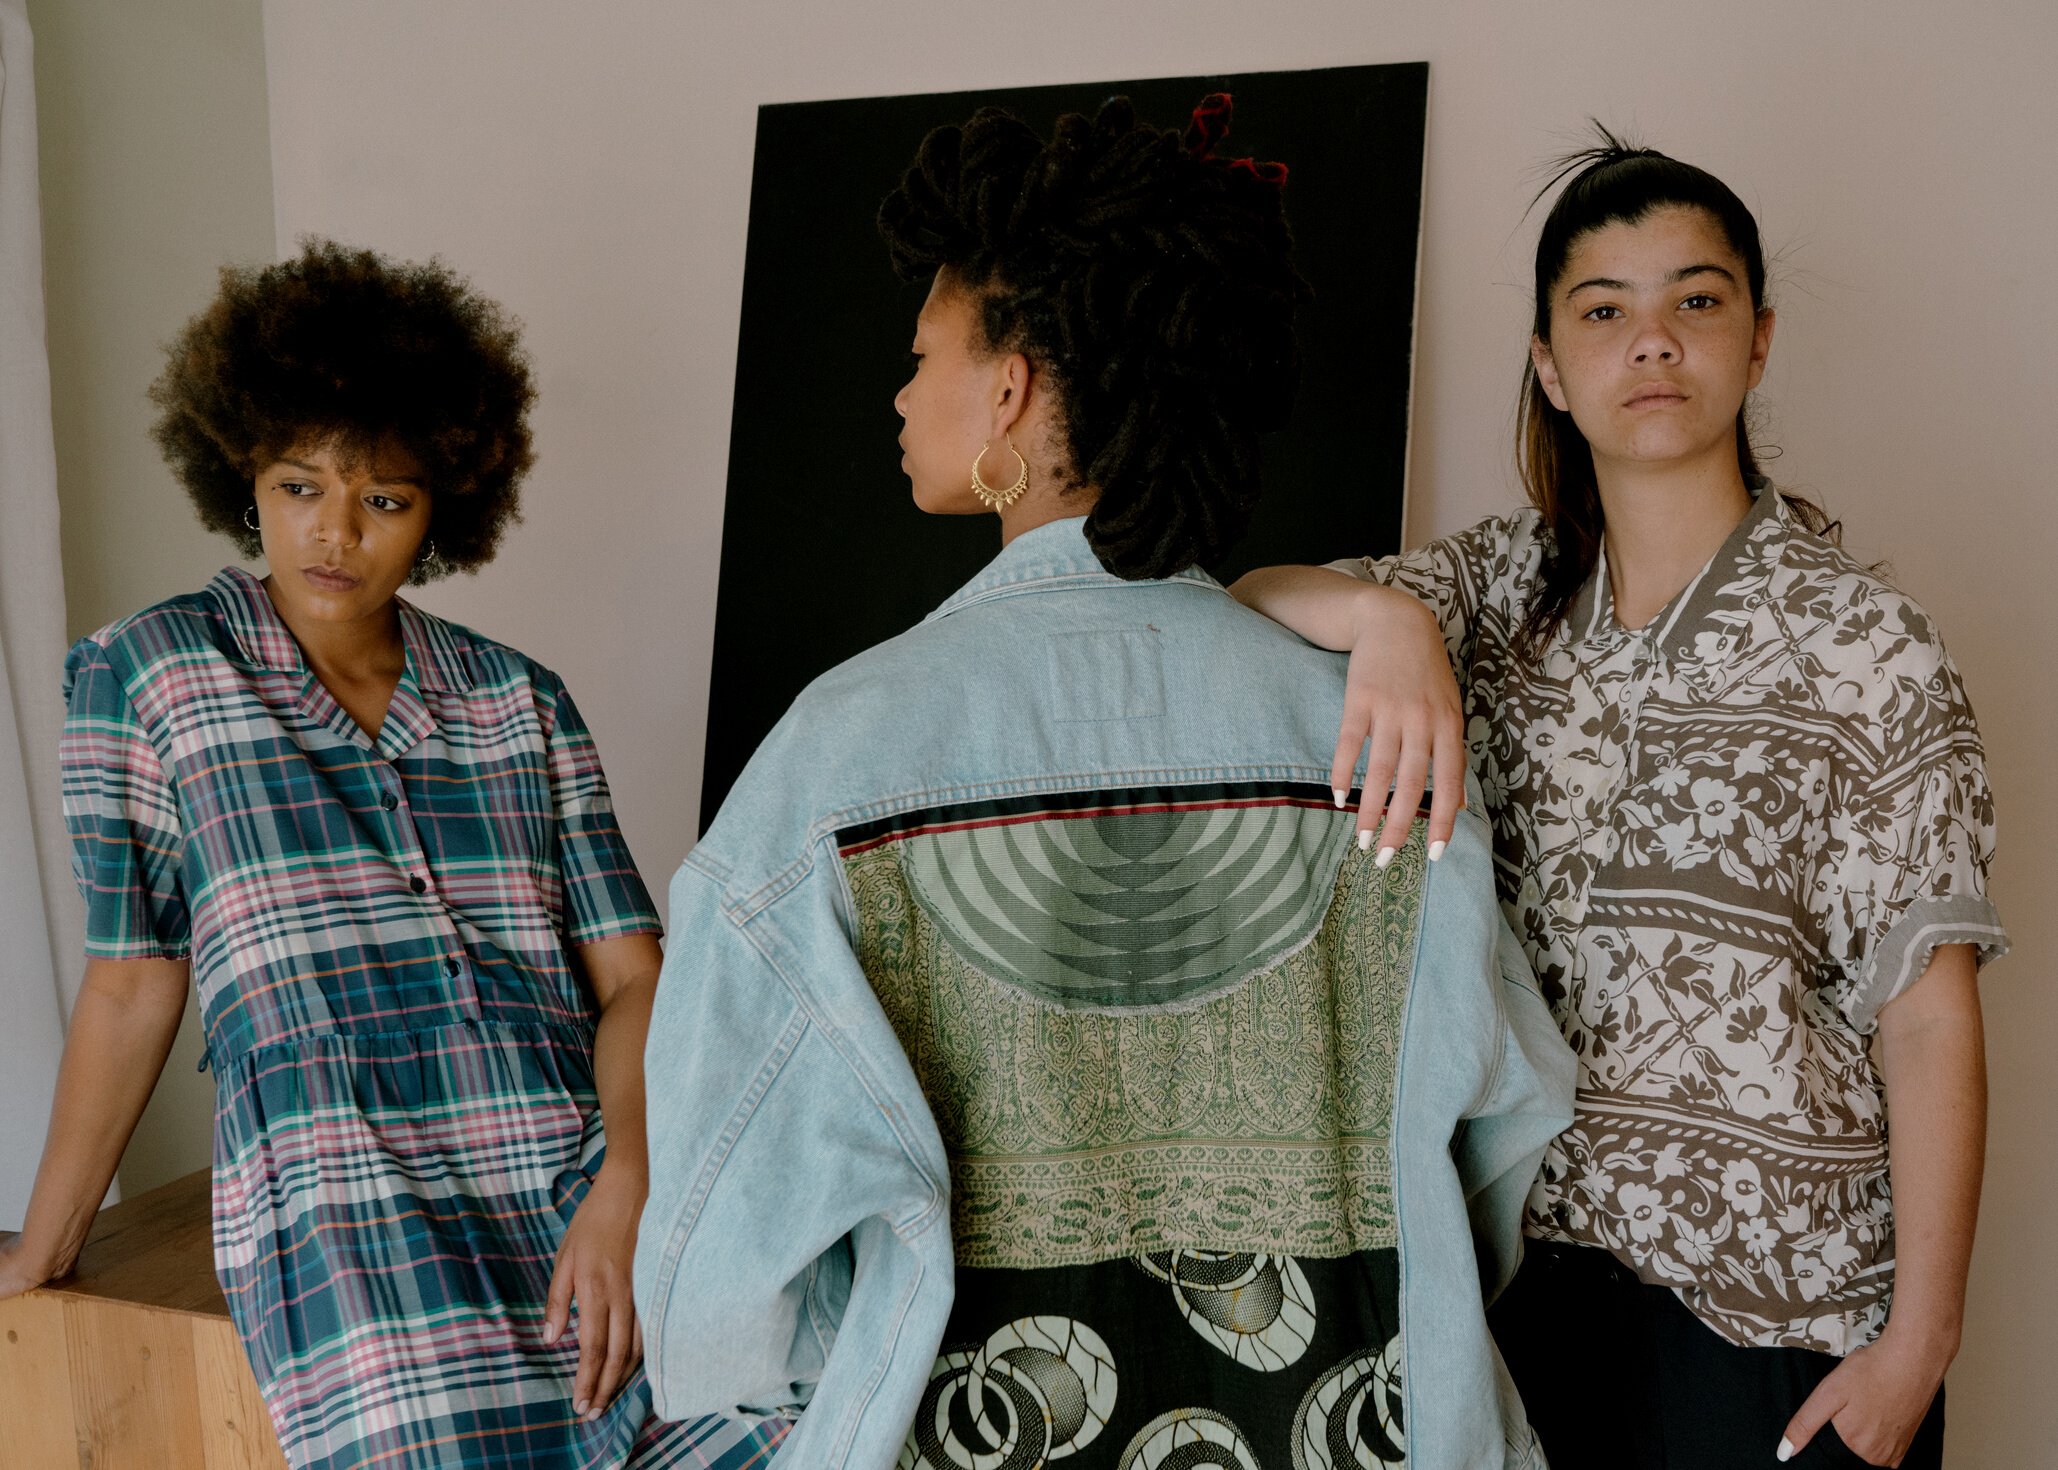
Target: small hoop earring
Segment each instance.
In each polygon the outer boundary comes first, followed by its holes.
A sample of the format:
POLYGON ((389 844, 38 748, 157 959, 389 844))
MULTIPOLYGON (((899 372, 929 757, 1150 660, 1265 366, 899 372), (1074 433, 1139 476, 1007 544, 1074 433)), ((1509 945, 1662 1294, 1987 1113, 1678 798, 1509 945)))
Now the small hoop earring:
POLYGON ((1004 444, 1018 460, 1019 472, 1014 482, 1005 489, 998 490, 988 484, 981 476, 980 467, 984 455, 990 448, 990 438, 973 461, 971 473, 971 489, 973 494, 991 510, 999 511, 1010 506, 1025 493, 1029 485, 1030 475, 1026 459, 1012 444, 1011 437, 1004 434, 1004 444))
POLYGON ((253 532, 257 532, 262 529, 254 518, 254 507, 246 506, 243 512, 242 519, 247 528, 253 532))
POLYGON ((426 538, 418 554, 415 570, 416 576, 423 581, 435 580, 448 574, 452 568, 441 556, 432 538, 426 538))

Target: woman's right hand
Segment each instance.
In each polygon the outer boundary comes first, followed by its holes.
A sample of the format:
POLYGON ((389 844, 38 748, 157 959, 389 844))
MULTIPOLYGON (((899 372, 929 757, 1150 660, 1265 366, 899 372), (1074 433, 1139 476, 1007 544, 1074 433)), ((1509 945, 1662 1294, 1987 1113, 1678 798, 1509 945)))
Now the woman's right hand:
POLYGON ((25 1236, 17 1235, 0 1243, 0 1301, 20 1295, 64 1274, 64 1269, 53 1266, 46 1254, 24 1246, 25 1236))
POLYGON ((1332 784, 1343 805, 1361 752, 1368 758, 1357 824, 1359 848, 1368 850, 1377 837, 1382 867, 1404 843, 1427 788, 1432 795, 1427 836, 1431 861, 1440 857, 1454 830, 1457 813, 1464 807, 1466 763, 1463 704, 1439 626, 1429 609, 1403 590, 1363 583, 1351 588, 1348 646, 1350 650, 1342 723, 1332 769, 1332 784))

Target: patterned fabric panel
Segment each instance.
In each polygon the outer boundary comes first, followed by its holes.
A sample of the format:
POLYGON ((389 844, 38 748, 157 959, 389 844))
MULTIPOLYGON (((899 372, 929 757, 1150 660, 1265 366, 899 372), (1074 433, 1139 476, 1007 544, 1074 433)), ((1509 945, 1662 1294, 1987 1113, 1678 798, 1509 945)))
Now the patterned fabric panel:
POLYGON ((849 833, 844 862, 857 916, 859 959, 921 1082, 952 1158, 954 1240, 960 1264, 989 1268, 1084 1264, 1163 1247, 1235 1249, 1332 1257, 1395 1242, 1390 1131, 1402 1013, 1413 964, 1425 862, 1420 831, 1385 871, 1353 846, 1350 813, 1336 811, 1327 791, 1129 791, 1066 803, 1013 804, 903 816, 892 831, 849 833))
POLYGON ((1333 1259, 1170 1249, 1087 1267, 1016 1271, 961 1270, 946 1343, 918 1409, 898 1470, 1032 1470, 1049 1464, 1091 1470, 1371 1470, 1407 1464, 1395 1251, 1382 1249, 1333 1259))
POLYGON ((1129 811, 1118 817, 995 823, 946 829, 899 848, 911 889, 926 914, 953 947, 978 966, 1064 1008, 1169 1006, 1197 1000, 1304 944, 1330 899, 1334 873, 1348 849, 1350 814, 1325 806, 1268 805, 1129 811))

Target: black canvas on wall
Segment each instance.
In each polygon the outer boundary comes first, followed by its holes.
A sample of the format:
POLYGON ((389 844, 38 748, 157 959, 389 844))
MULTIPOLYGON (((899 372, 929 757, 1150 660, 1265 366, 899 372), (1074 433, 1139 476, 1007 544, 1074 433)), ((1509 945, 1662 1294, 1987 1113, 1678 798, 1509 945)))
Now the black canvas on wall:
POLYGON ((962 122, 982 105, 1002 105, 1045 134, 1062 112, 1093 113, 1109 95, 1129 95, 1143 120, 1177 130, 1206 93, 1232 92, 1236 115, 1222 153, 1288 164, 1287 207, 1314 302, 1299 318, 1304 377, 1291 425, 1264 445, 1264 497, 1247 535, 1212 572, 1225 581, 1256 565, 1395 551, 1401 535, 1428 65, 1413 63, 772 105, 759 110, 742 306, 702 796, 703 831, 751 754, 804 686, 833 665, 915 624, 999 551, 997 517, 931 517, 916 510, 900 467, 893 397, 909 373, 908 347, 926 286, 896 282, 873 220, 931 127, 962 122))

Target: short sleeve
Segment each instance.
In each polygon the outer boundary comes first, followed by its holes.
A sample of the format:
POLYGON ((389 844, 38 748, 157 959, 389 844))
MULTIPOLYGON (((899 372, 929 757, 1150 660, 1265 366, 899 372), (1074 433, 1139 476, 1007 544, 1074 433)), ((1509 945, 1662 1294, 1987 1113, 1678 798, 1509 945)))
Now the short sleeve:
POLYGON ((1837 1003, 1858 1030, 1870 1031, 1880 1010, 1923 974, 1936 947, 1960 942, 1975 946, 1981 965, 2006 952, 2008 941, 1988 892, 1988 872, 1996 842, 1994 808, 1978 731, 1956 669, 1937 643, 1917 641, 1888 673, 1892 726, 1886 733, 1883 758, 1835 796, 1845 807, 1832 815, 1833 846, 1837 844, 1829 929, 1833 960, 1844 972, 1837 1003))
POLYGON ((176 793, 105 649, 92 639, 82 639, 71 651, 64 668, 67 714, 60 741, 62 800, 75 877, 86 905, 85 952, 92 959, 185 958, 190 952, 189 913, 180 878, 183 834, 176 793))
POLYGON ((1537 562, 1533 512, 1491 519, 1407 553, 1381 558, 1347 559, 1331 563, 1328 568, 1365 581, 1395 587, 1416 597, 1436 616, 1454 665, 1462 670, 1469 665, 1469 652, 1482 611, 1518 609, 1537 562))
POLYGON ((661 932, 658 916, 620 830, 595 744, 567 690, 551 675, 544 684, 555 705, 548 740, 548 768, 557 823, 560 867, 565 891, 564 911, 559 918, 568 944, 581 945, 630 934, 661 932))

